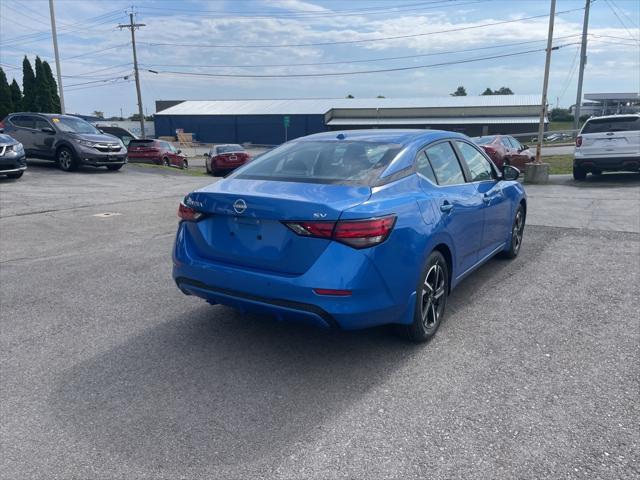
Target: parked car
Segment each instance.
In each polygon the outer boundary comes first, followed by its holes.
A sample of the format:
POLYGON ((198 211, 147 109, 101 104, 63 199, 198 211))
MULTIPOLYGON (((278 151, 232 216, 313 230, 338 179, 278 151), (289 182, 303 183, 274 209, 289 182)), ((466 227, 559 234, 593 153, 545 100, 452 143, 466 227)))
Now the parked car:
POLYGON ((515 166, 520 169, 524 169, 525 164, 535 160, 535 154, 530 150, 528 145, 523 145, 513 137, 504 135, 492 135, 490 136, 474 137, 473 140, 478 145, 487 153, 496 165, 500 168, 505 164, 515 166))
POLYGON ((0 175, 6 175, 8 178, 17 179, 21 177, 27 168, 25 152, 22 144, 8 135, 2 134, 0 129, 0 175))
POLYGON ((207 173, 212 174, 216 176, 230 172, 248 162, 251 158, 247 151, 242 146, 235 144, 224 144, 212 147, 209 152, 205 153, 205 165, 207 173))
POLYGON ((463 134, 442 131, 416 130, 360 130, 316 134, 291 141, 259 157, 218 182, 188 194, 178 208, 180 220, 173 253, 173 276, 181 292, 203 298, 213 305, 217 303, 328 327, 355 329, 390 323, 398 324, 400 332, 414 341, 425 341, 434 335, 442 320, 449 292, 466 276, 499 252, 512 259, 518 255, 522 244, 527 204, 524 188, 517 180, 520 171, 507 165, 501 173, 481 149, 463 134))
POLYGON ((56 161, 61 170, 70 171, 76 170, 80 165, 99 166, 105 166, 110 170, 118 170, 127 163, 126 149, 120 140, 101 132, 88 122, 75 116, 39 113, 14 113, 7 116, 1 123, 6 133, 23 144, 27 156, 56 161))
POLYGON ((588 118, 576 139, 573 167, 573 176, 575 180, 584 180, 588 172, 598 176, 605 171, 640 171, 640 114, 630 114, 588 118))
POLYGON ((118 138, 122 141, 125 146, 128 146, 129 142, 134 139, 138 138, 135 134, 121 127, 116 126, 104 125, 97 124, 96 127, 102 132, 114 136, 118 138))
POLYGON ((188 168, 188 160, 182 153, 182 151, 169 142, 155 139, 135 139, 130 141, 128 148, 128 156, 131 161, 151 163, 159 165, 178 167, 184 169, 188 168))

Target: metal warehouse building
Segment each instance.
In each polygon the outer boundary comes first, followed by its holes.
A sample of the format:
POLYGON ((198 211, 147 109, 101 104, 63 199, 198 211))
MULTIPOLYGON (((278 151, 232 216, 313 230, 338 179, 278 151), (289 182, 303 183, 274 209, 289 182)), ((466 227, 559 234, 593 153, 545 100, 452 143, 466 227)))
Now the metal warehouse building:
POLYGON ((420 98, 329 99, 251 100, 182 101, 156 113, 154 118, 156 136, 174 136, 177 130, 192 133, 197 141, 209 143, 246 143, 272 145, 279 144, 289 139, 329 130, 380 128, 428 128, 458 131, 472 136, 497 133, 517 134, 536 131, 539 118, 541 97, 534 95, 494 95, 490 96, 476 96, 420 98))

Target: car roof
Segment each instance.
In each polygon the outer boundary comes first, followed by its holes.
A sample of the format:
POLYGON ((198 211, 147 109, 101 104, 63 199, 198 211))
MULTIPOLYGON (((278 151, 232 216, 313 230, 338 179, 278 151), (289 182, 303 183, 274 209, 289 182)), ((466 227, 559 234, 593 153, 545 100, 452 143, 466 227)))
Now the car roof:
POLYGON ((10 114, 11 116, 22 115, 28 115, 39 116, 47 118, 63 118, 78 119, 83 120, 82 118, 74 115, 62 114, 49 113, 31 112, 15 112, 10 114))
POLYGON ((603 120, 625 117, 640 117, 640 113, 631 113, 627 114, 620 114, 601 116, 593 116, 587 119, 587 121, 598 120, 605 119, 603 120))
POLYGON ((325 132, 307 136, 301 139, 303 141, 315 141, 356 140, 369 142, 392 143, 404 145, 418 141, 430 142, 445 138, 460 138, 467 139, 468 137, 460 133, 440 130, 420 129, 369 129, 365 130, 346 130, 325 132), (337 137, 342 136, 342 138, 337 137))

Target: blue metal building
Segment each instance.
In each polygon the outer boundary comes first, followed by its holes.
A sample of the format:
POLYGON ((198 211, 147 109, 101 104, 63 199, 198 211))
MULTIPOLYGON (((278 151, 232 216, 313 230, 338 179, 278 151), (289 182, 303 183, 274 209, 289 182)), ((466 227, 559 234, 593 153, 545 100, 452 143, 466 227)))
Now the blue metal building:
POLYGON ((207 143, 246 143, 276 145, 290 139, 329 130, 375 128, 436 128, 458 131, 471 135, 480 135, 492 133, 508 133, 512 134, 535 131, 540 107, 540 95, 502 95, 498 96, 477 96, 389 99, 385 98, 365 99, 316 99, 184 101, 159 112, 154 117, 156 136, 174 136, 179 129, 193 134, 196 141, 207 143))

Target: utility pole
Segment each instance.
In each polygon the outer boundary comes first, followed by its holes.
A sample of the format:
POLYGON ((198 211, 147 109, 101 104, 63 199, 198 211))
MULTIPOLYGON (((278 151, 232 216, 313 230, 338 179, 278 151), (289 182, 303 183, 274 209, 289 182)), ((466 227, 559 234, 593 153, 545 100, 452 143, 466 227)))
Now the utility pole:
POLYGON ((541 151, 544 132, 544 121, 547 103, 547 95, 549 75, 552 47, 554 24, 555 8, 556 0, 551 0, 551 5, 548 32, 548 38, 546 52, 545 66, 542 95, 542 100, 540 114, 538 134, 536 149, 536 163, 541 163, 541 151))
POLYGON ((582 36, 579 72, 578 83, 574 116, 573 129, 577 131, 579 127, 579 120, 581 107, 584 70, 587 59, 586 53, 587 45, 587 38, 589 14, 591 0, 586 0, 585 7, 582 36))
POLYGON ((141 96, 141 92, 139 76, 135 38, 135 30, 146 25, 144 24, 134 23, 134 15, 132 11, 129 15, 130 17, 130 24, 121 24, 117 27, 121 29, 126 28, 130 29, 131 33, 134 65, 134 70, 138 104, 138 111, 140 119, 141 138, 145 138, 145 136, 143 106, 141 96))
POLYGON ((65 107, 63 89, 61 70, 60 62, 57 39, 57 34, 55 18, 54 0, 49 0, 50 17, 54 50, 55 61, 56 65, 56 70, 60 103, 61 113, 63 114, 66 112, 65 107))

